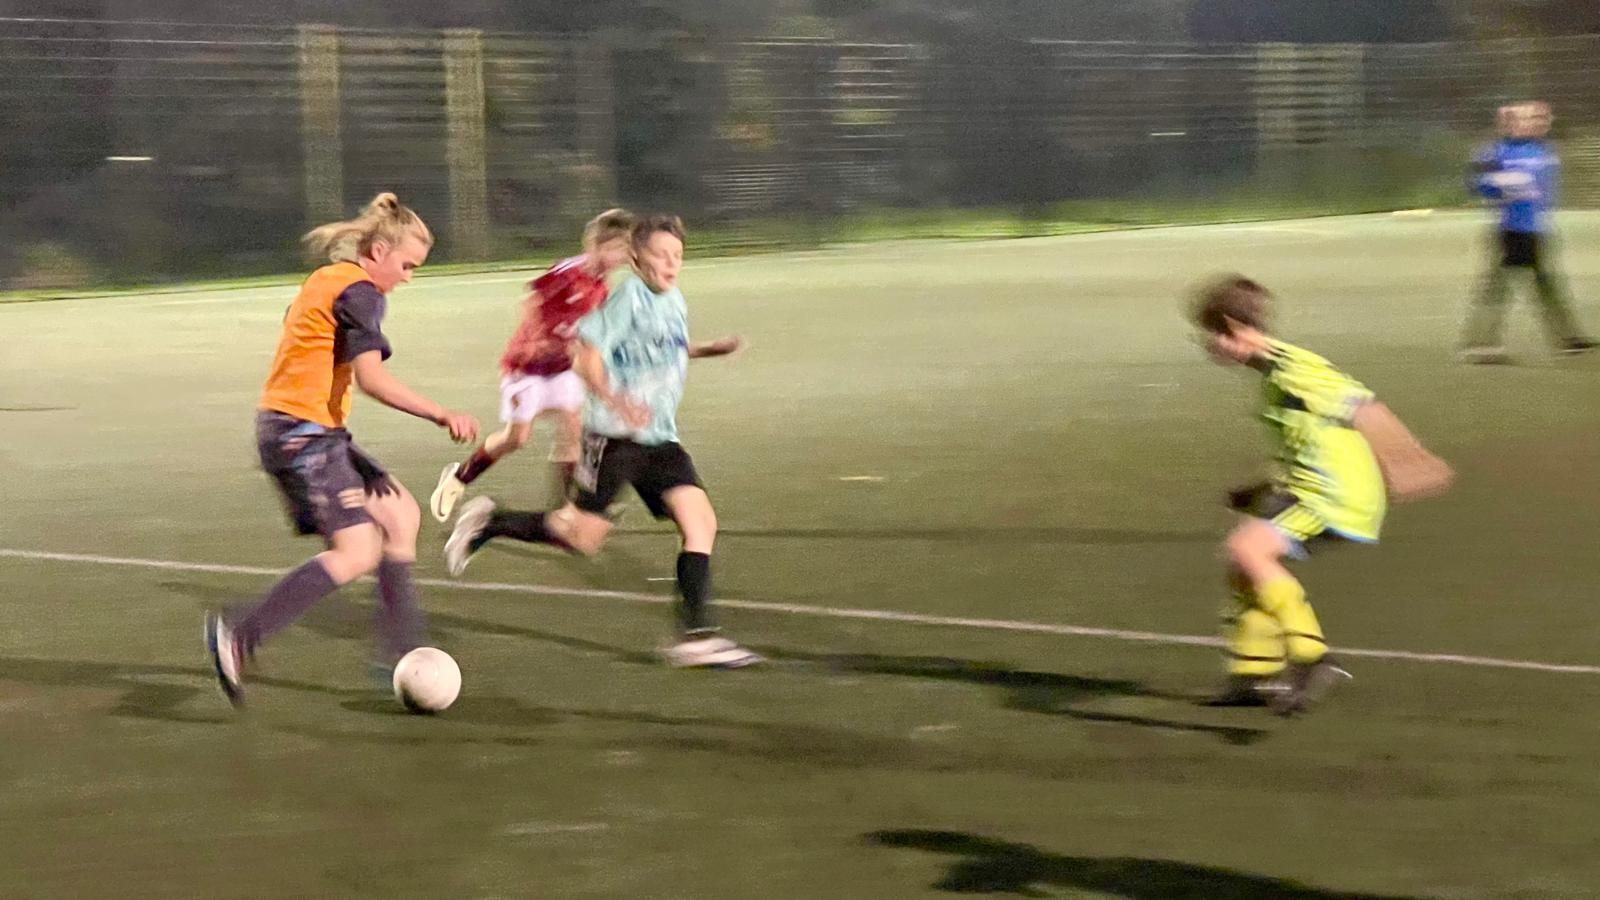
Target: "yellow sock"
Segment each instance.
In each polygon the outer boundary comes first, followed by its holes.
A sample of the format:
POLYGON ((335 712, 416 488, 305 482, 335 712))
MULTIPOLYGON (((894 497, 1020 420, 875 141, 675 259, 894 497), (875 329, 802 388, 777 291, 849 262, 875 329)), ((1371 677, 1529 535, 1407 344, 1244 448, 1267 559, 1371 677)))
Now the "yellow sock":
POLYGON ((1281 671, 1285 665, 1285 653, 1283 633, 1276 619, 1257 607, 1254 596, 1248 592, 1236 593, 1223 607, 1223 636, 1225 640, 1229 675, 1270 677, 1281 671))
POLYGON ((1326 652, 1326 645, 1320 625, 1311 606, 1306 600, 1303 586, 1293 578, 1279 578, 1261 586, 1256 593, 1256 604, 1274 619, 1281 628, 1284 635, 1288 658, 1293 662, 1302 664, 1317 662, 1326 652))

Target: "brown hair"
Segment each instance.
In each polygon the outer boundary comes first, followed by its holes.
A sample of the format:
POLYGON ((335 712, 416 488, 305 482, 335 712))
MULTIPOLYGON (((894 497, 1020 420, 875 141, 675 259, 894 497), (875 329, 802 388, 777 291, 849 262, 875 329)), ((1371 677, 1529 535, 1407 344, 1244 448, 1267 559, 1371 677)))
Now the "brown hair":
POLYGON ((1509 104, 1498 107, 1496 115, 1496 131, 1503 136, 1510 137, 1518 122, 1521 112, 1517 105, 1509 104))
POLYGON ((409 236, 415 236, 430 247, 435 243, 431 232, 421 218, 414 211, 400 203, 393 192, 383 192, 374 197, 356 218, 321 225, 306 233, 302 239, 312 256, 334 262, 352 262, 369 254, 374 243, 381 241, 393 247, 409 236))
POLYGON ((628 210, 621 208, 612 208, 598 214, 585 225, 582 239, 585 247, 590 249, 619 238, 629 238, 635 222, 635 216, 628 210))
POLYGON ((682 220, 677 215, 663 214, 654 214, 639 218, 633 225, 631 235, 631 243, 635 253, 641 252, 648 244, 652 236, 659 232, 666 232, 675 236, 681 241, 685 241, 685 232, 682 220))
POLYGON ((1259 330, 1266 330, 1271 293, 1262 285, 1241 275, 1231 274, 1212 279, 1195 290, 1189 317, 1197 327, 1211 334, 1231 334, 1234 323, 1259 330))

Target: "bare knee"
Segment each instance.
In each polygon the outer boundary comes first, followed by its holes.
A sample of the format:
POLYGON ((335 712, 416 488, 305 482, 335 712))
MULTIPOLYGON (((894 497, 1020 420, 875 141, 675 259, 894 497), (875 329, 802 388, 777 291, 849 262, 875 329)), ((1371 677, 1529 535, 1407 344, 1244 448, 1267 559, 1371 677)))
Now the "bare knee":
POLYGON ((718 530, 718 523, 714 511, 708 506, 703 513, 685 527, 680 528, 685 549, 694 552, 711 553, 718 530))
POLYGON ((603 548, 604 538, 576 537, 568 542, 575 551, 586 557, 593 557, 603 548))
POLYGON ((418 536, 420 531, 420 517, 417 513, 417 507, 413 504, 409 513, 405 514, 394 522, 391 528, 384 529, 383 555, 389 558, 405 561, 415 561, 418 536))
POLYGON ((1239 574, 1239 578, 1257 586, 1284 572, 1280 560, 1288 550, 1286 539, 1270 523, 1257 519, 1245 519, 1225 540, 1225 551, 1232 568, 1239 574))
POLYGON ((368 510, 382 533, 381 552, 384 557, 407 562, 415 560, 417 540, 420 531, 421 515, 419 506, 409 493, 402 491, 372 498, 368 501, 368 510))
POLYGON ((548 521, 550 529, 574 550, 585 556, 594 556, 602 548, 612 526, 611 522, 602 516, 580 510, 571 504, 549 515, 548 521))
POLYGON ((333 534, 329 541, 329 548, 317 557, 331 579, 338 584, 346 584, 376 569, 382 556, 384 540, 377 525, 369 523, 344 528, 333 534))
POLYGON ((550 459, 555 462, 575 462, 579 459, 581 427, 580 419, 576 412, 563 412, 558 423, 557 432, 551 450, 550 459))
POLYGON ((714 510, 705 491, 699 487, 685 486, 668 491, 664 498, 682 538, 684 551, 710 554, 713 549, 718 526, 714 510))
POLYGON ((1248 535, 1241 533, 1241 529, 1229 533, 1224 541, 1223 550, 1233 572, 1242 574, 1244 567, 1244 562, 1249 559, 1252 551, 1251 544, 1248 535))
POLYGON ((523 423, 514 422, 507 424, 505 428, 494 434, 486 441, 485 448, 491 456, 498 458, 518 450, 527 444, 531 438, 533 426, 531 422, 523 423))
POLYGON ((533 427, 531 422, 527 423, 514 423, 507 428, 504 443, 505 449, 509 451, 519 450, 528 444, 531 440, 533 427))

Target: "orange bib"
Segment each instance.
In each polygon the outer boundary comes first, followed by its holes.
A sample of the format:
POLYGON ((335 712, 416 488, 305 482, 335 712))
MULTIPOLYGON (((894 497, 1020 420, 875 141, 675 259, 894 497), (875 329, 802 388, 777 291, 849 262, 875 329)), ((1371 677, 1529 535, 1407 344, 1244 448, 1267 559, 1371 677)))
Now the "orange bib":
POLYGON ((370 279, 358 265, 346 262, 329 265, 318 269, 307 278, 285 316, 282 335, 260 401, 260 408, 284 413, 332 428, 345 426, 351 405, 352 366, 335 360, 336 321, 333 308, 336 300, 348 287, 370 279))

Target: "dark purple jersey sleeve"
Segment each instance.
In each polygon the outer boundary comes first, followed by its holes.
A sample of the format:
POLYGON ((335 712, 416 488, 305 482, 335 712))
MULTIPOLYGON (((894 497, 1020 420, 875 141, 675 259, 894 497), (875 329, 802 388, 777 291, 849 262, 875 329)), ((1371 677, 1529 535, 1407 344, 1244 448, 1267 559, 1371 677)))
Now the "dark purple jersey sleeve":
POLYGON ((358 282, 345 289, 334 301, 333 314, 337 325, 335 339, 335 362, 348 364, 361 354, 375 350, 380 351, 382 359, 387 360, 393 352, 381 329, 381 323, 386 307, 386 297, 370 282, 358 282))

